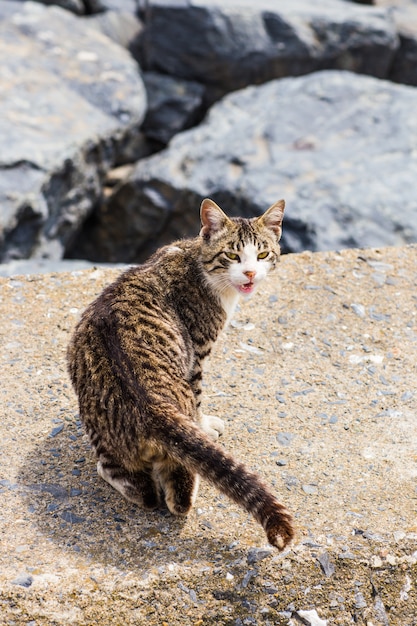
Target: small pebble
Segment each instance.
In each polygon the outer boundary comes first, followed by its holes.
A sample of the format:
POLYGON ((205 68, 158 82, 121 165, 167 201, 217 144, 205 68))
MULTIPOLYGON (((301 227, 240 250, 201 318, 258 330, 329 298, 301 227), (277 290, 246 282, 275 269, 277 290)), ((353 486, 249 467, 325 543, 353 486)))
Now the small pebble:
POLYGON ((328 577, 331 577, 335 572, 335 566, 331 561, 328 553, 326 552, 322 552, 317 558, 318 561, 322 569, 324 574, 328 577))
POLYGON ((285 404, 286 402, 285 398, 282 396, 282 392, 276 392, 275 399, 280 403, 285 404))
POLYGON ((61 433, 64 427, 64 425, 63 423, 58 426, 52 429, 51 433, 49 435, 50 438, 54 438, 55 437, 60 433, 61 433))
POLYGON ((338 555, 340 559, 347 559, 352 560, 356 559, 355 555, 352 553, 348 551, 344 551, 346 552, 343 552, 338 555))
POLYGON ((361 592, 356 592, 355 595, 355 608, 360 609, 366 608, 367 604, 363 595, 361 592))
POLYGON ((283 459, 280 459, 276 460, 276 465, 282 467, 286 466, 288 462, 287 460, 283 459))
POLYGON ((293 615, 300 619, 301 623, 307 626, 327 626, 327 620, 322 620, 317 613, 318 612, 314 609, 310 610, 298 610, 293 613, 293 615))
POLYGON ((247 557, 247 562, 251 565, 268 557, 273 553, 273 550, 268 548, 253 548, 249 550, 247 557))
POLYGON ((287 432, 279 432, 277 435, 277 439, 280 444, 284 446, 289 446, 292 442, 295 436, 293 433, 287 432))
POLYGON ((303 491, 307 494, 310 495, 314 495, 318 493, 318 487, 314 485, 308 484, 304 484, 302 487, 303 491))
POLYGON ((33 577, 31 575, 25 574, 19 574, 12 582, 11 580, 12 584, 17 585, 28 588, 32 585, 33 581, 33 577))
POLYGON ((251 578, 255 577, 257 573, 256 570, 249 570, 245 575, 242 581, 241 586, 242 588, 246 588, 248 585, 251 579, 251 578))
POLYGON ((364 318, 366 313, 366 310, 364 306, 360 304, 354 303, 352 303, 351 306, 352 309, 357 316, 361 318, 364 318))
POLYGON ((85 522, 85 518, 77 515, 76 514, 72 512, 67 510, 68 511, 63 511, 61 514, 61 518, 65 521, 71 524, 76 524, 85 522))

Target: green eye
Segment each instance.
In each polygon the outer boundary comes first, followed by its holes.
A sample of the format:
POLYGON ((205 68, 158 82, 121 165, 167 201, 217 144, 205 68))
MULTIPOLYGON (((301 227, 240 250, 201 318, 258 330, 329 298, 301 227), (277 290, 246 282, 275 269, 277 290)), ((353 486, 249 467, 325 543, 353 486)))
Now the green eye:
POLYGON ((226 256, 231 260, 235 261, 239 261, 240 259, 239 255, 235 253, 231 252, 225 252, 226 256))
POLYGON ((259 253, 257 257, 259 261, 260 260, 265 259, 269 254, 268 250, 263 252, 259 253))

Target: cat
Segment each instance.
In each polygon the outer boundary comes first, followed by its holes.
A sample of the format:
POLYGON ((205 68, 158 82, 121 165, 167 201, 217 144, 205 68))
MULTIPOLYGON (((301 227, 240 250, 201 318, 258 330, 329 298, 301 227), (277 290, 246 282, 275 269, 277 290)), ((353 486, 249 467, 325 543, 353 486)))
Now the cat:
POLYGON ((195 502, 200 476, 209 481, 252 515, 263 526, 270 544, 281 550, 292 540, 294 533, 292 515, 275 497, 259 477, 224 451, 215 441, 225 428, 219 417, 203 415, 200 410, 203 361, 210 353, 218 335, 232 315, 240 296, 248 296, 276 265, 280 254, 279 242, 285 203, 281 199, 258 218, 229 218, 214 201, 205 198, 201 205, 201 231, 197 238, 179 241, 159 249, 142 265, 127 269, 90 304, 79 321, 68 348, 68 363, 70 375, 79 400, 80 416, 98 460, 97 473, 130 501, 149 509, 157 508, 164 501, 170 512, 176 515, 186 515, 195 502))

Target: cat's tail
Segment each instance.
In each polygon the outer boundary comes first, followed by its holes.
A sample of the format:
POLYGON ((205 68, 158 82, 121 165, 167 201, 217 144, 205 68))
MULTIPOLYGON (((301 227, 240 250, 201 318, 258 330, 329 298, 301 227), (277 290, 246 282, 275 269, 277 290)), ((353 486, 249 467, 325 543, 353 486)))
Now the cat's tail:
POLYGON ((163 412, 163 427, 155 431, 155 441, 163 445, 166 451, 171 458, 209 481, 227 496, 245 509, 263 526, 270 544, 281 550, 294 538, 293 520, 290 512, 275 497, 259 477, 224 451, 222 447, 213 442, 197 425, 180 415, 172 405, 168 404, 160 408, 163 412))

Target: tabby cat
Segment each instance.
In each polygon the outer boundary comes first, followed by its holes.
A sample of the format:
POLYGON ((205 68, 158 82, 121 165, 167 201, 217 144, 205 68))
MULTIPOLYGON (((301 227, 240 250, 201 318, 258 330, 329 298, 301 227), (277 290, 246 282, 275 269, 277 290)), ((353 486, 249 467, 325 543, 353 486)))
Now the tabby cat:
POLYGON ((196 498, 200 474, 255 517, 263 527, 271 544, 281 550, 290 542, 294 534, 291 515, 258 477, 224 451, 214 440, 224 431, 223 422, 218 417, 202 415, 200 411, 203 360, 208 356, 219 333, 233 313, 240 295, 251 294, 263 278, 275 267, 280 255, 279 241, 285 202, 281 199, 257 219, 229 218, 211 199, 205 199, 201 206, 202 227, 198 238, 179 241, 160 249, 143 265, 128 269, 87 308, 78 324, 68 349, 69 372, 79 399, 80 415, 98 460, 97 467, 99 475, 129 500, 151 510, 158 507, 163 499, 174 515, 187 515, 196 498))

